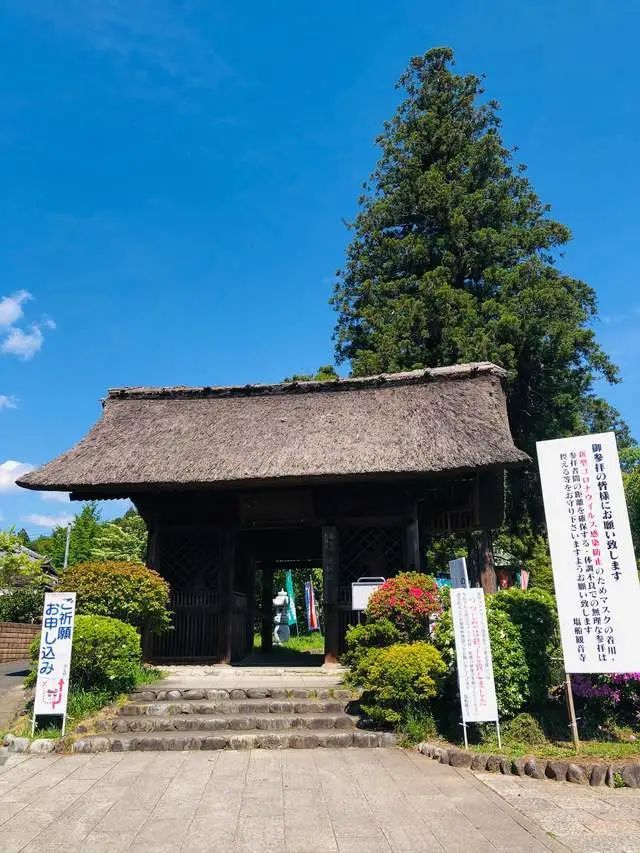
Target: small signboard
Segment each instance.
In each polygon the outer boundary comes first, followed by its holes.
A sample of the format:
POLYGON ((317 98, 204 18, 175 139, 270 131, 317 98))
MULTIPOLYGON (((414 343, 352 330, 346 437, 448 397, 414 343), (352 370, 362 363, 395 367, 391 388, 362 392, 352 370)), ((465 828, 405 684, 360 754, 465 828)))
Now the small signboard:
POLYGON ((469 588, 469 583, 467 570, 466 559, 463 557, 449 561, 449 568, 452 588, 469 588))
POLYGON ((385 578, 381 577, 360 577, 358 580, 352 583, 352 600, 351 609, 355 611, 363 611, 367 609, 369 599, 372 594, 385 582, 385 578))
POLYGON ((65 722, 70 673, 76 594, 70 592, 62 593, 46 593, 43 611, 42 628, 34 703, 34 728, 37 715, 61 715, 63 719, 63 732, 65 722))
POLYGON ((623 673, 640 671, 640 644, 638 640, 638 615, 640 611, 640 588, 614 432, 538 442, 537 448, 559 618, 565 668, 567 673, 623 673))
POLYGON ((469 589, 451 588, 451 602, 463 723, 492 721, 498 723, 498 711, 484 597, 484 591, 480 588, 469 589))

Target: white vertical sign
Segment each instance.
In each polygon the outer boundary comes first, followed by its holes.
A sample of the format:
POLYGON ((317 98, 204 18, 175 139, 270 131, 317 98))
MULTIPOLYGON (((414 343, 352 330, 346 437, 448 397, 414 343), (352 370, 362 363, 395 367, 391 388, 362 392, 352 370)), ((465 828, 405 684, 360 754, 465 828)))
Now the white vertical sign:
POLYGON ((34 722, 36 715, 59 715, 66 716, 70 671, 75 609, 76 592, 45 593, 41 636, 34 704, 34 722))
POLYGON ((640 671, 639 619, 640 615, 640 588, 614 432, 538 442, 537 448, 559 618, 565 668, 568 673, 620 673, 640 671))
POLYGON ((466 561, 464 557, 449 561, 449 568, 452 588, 468 588, 469 584, 466 561))
POLYGON ((498 713, 484 596, 484 591, 480 588, 468 589, 452 588, 450 595, 456 649, 458 676, 462 710, 462 717, 465 724, 469 722, 498 721, 498 713))

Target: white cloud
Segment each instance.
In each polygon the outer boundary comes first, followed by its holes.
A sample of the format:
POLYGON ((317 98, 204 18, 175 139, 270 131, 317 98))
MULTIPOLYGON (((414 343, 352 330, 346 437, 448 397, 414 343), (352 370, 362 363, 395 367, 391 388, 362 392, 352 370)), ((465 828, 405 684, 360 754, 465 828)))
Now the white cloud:
POLYGON ((0 394, 0 412, 4 409, 13 409, 17 408, 17 401, 15 397, 11 395, 0 394))
POLYGON ((10 492, 19 488, 15 483, 16 479, 33 470, 35 466, 28 463, 21 462, 14 460, 7 460, 0 464, 0 493, 10 492))
POLYGON ((24 360, 30 359, 41 349, 44 339, 40 326, 37 324, 33 324, 30 331, 25 331, 17 327, 10 327, 8 333, 2 342, 0 349, 2 353, 14 355, 24 360))
POLYGON ((11 326, 23 316, 23 311, 22 304, 32 298, 31 294, 25 290, 21 290, 9 296, 2 297, 0 300, 0 326, 11 326))
POLYGON ((34 526, 50 529, 60 526, 64 526, 73 521, 74 517, 75 516, 63 514, 55 516, 34 513, 22 516, 21 520, 34 526))
POLYGON ((69 493, 65 492, 56 492, 48 491, 46 492, 41 492, 40 495, 41 499, 46 502, 57 503, 69 503, 70 500, 69 493))

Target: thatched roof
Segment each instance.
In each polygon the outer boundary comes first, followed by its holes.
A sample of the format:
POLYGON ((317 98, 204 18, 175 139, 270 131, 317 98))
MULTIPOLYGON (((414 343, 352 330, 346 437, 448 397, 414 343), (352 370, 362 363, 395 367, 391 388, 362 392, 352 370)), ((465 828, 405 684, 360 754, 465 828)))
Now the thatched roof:
POLYGON ((21 477, 18 485, 33 489, 112 494, 160 488, 192 488, 261 485, 278 482, 323 481, 351 478, 423 475, 513 465, 529 459, 513 443, 508 424, 501 369, 488 362, 327 382, 304 382, 236 387, 121 388, 109 390, 102 418, 76 446, 49 463, 21 477))

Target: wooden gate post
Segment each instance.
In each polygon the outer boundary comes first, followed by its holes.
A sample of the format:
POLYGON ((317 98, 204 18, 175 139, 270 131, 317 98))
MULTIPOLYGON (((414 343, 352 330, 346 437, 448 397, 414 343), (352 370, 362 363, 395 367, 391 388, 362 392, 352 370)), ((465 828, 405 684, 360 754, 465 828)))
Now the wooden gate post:
POLYGON ((337 663, 339 650, 339 623, 338 600, 339 572, 338 529, 334 526, 322 527, 322 550, 324 594, 325 642, 325 663, 337 663))
POLYGON ((232 647, 233 592, 235 561, 235 530, 231 529, 221 531, 221 541, 220 545, 221 553, 219 583, 220 600, 219 637, 219 663, 231 663, 232 647))
POLYGON ((261 651, 267 654, 272 651, 273 643, 273 606, 272 601, 274 572, 275 568, 273 563, 263 563, 262 572, 261 632, 261 651))

